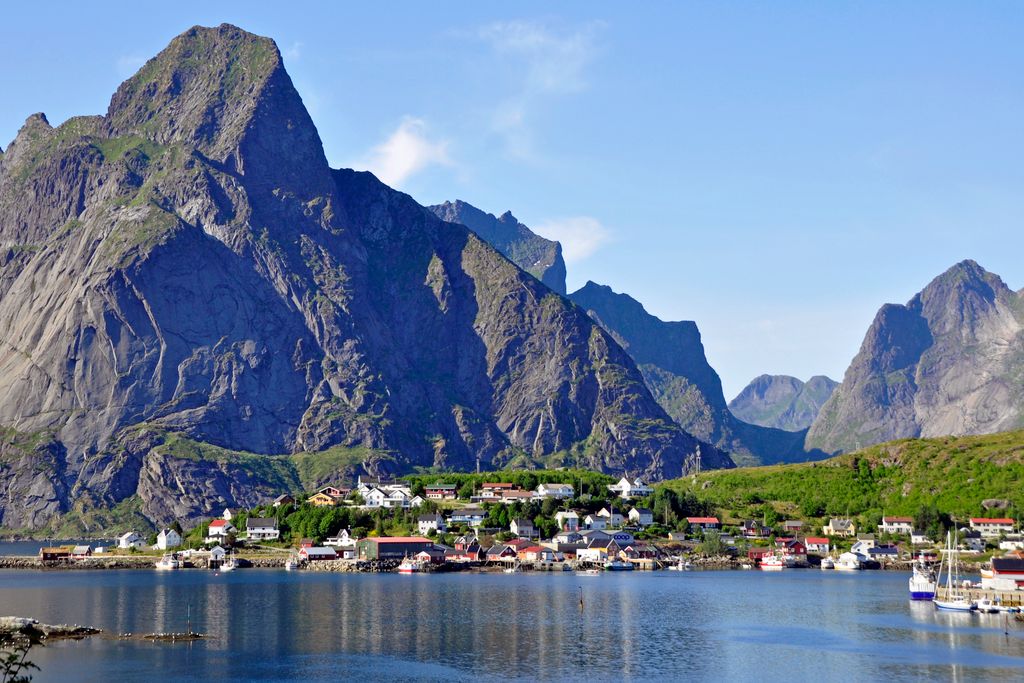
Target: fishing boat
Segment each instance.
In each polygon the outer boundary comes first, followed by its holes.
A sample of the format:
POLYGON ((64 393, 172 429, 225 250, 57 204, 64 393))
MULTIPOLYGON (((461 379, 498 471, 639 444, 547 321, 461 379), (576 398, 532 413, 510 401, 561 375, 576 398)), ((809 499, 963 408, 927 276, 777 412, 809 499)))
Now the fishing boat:
POLYGON ((979 613, 996 613, 1000 611, 996 606, 994 602, 986 598, 982 598, 977 601, 975 608, 979 613))
POLYGON ((219 568, 219 572, 228 572, 233 571, 239 568, 238 560, 232 556, 229 556, 224 559, 219 568))
POLYGON ((862 567, 861 557, 857 553, 849 552, 841 554, 834 567, 838 571, 859 571, 862 567))
POLYGON ((786 563, 783 557, 775 553, 769 553, 761 558, 760 563, 760 569, 763 571, 780 571, 786 568, 786 563))
POLYGON ((601 571, 597 569, 592 568, 590 569, 579 570, 575 572, 577 576, 601 576, 601 571))
POLYGON ((932 569, 926 562, 923 555, 919 555, 912 567, 913 573, 909 580, 909 591, 911 600, 933 600, 935 597, 936 581, 935 575, 932 569))
POLYGON ((681 557, 680 556, 675 563, 669 564, 667 568, 672 571, 688 571, 692 570, 692 563, 681 557))
POLYGON ((944 564, 946 571, 946 591, 941 601, 936 593, 933 603, 937 609, 945 611, 970 612, 977 607, 958 586, 958 552, 955 535, 947 531, 947 546, 940 561, 939 578, 936 583, 940 583, 944 564))
POLYGON ((299 567, 299 562, 296 557, 292 556, 285 562, 284 567, 286 571, 296 571, 299 567))
POLYGON ((417 560, 407 557, 405 557, 398 567, 398 574, 411 574, 423 572, 423 564, 417 560))
POLYGON ((619 559, 612 559, 604 563, 604 569, 607 571, 630 571, 634 569, 633 564, 630 562, 619 559))
POLYGON ((158 570, 175 570, 180 568, 180 563, 174 554, 165 554, 160 560, 155 563, 155 568, 158 570))
POLYGON ((822 559, 820 566, 820 570, 831 570, 835 568, 835 562, 831 557, 827 556, 822 559))

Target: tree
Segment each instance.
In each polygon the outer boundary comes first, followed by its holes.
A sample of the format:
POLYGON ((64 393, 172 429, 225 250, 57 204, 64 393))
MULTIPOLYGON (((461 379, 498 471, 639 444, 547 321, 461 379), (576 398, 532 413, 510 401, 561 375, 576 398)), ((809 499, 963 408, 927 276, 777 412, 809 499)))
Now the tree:
POLYGON ((705 530, 702 543, 701 542, 700 550, 704 555, 715 556, 722 554, 722 545, 720 536, 717 530, 705 530))
POLYGON ((26 658, 33 645, 43 647, 45 634, 34 626, 29 624, 13 632, 0 634, 0 681, 7 683, 28 683, 31 679, 30 670, 39 670, 38 666, 26 658))

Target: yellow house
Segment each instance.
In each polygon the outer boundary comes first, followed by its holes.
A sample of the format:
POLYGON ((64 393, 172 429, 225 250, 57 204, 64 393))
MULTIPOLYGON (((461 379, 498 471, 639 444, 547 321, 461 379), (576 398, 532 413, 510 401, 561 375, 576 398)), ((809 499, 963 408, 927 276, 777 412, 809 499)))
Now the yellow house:
POLYGON ((336 498, 322 492, 318 492, 308 498, 308 503, 316 507, 328 507, 336 505, 336 498))
POLYGON ((823 531, 826 536, 851 537, 856 536, 856 527, 852 520, 848 519, 835 518, 831 518, 828 524, 823 527, 823 531))

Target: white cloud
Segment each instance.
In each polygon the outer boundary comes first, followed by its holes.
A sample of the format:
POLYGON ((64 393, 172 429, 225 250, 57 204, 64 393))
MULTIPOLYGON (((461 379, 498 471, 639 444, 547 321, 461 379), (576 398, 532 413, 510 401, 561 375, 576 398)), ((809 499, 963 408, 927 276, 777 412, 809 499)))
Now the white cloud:
POLYGON ((297 62, 301 57, 302 53, 303 43, 298 41, 282 51, 282 55, 287 62, 297 62))
POLYGON ((115 61, 115 69, 119 77, 123 78, 127 78, 133 75, 144 65, 147 60, 145 57, 137 55, 122 55, 115 61))
POLYGON ((504 137, 506 150, 513 157, 528 159, 536 157, 530 125, 532 111, 542 107, 546 98, 578 92, 587 88, 586 69, 598 52, 596 37, 603 24, 595 22, 567 32, 557 32, 539 23, 523 21, 494 22, 480 28, 475 37, 488 43, 505 64, 513 64, 517 70, 517 82, 510 88, 511 94, 502 100, 494 110, 491 123, 493 130, 504 137))
POLYGON ((371 150, 362 162, 354 165, 369 169, 383 182, 393 187, 398 187, 409 178, 430 166, 454 166, 448 152, 449 142, 445 140, 431 140, 428 136, 427 125, 423 120, 406 116, 396 130, 383 142, 371 150))
POLYGON ((567 264, 577 263, 589 257, 612 239, 611 231, 593 217, 585 216, 578 216, 545 221, 533 227, 533 231, 545 237, 561 242, 563 252, 563 256, 567 264))

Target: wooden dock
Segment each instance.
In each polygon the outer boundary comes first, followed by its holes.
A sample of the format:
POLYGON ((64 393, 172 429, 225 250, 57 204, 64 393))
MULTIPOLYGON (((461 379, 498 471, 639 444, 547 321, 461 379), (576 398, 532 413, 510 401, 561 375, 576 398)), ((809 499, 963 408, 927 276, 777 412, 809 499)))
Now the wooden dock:
MULTIPOLYGON (((1006 606, 1024 608, 1024 591, 1020 590, 1014 591, 1000 591, 977 588, 960 588, 954 587, 953 592, 965 595, 971 602, 976 602, 982 599, 986 599, 993 603, 997 603, 1006 606)), ((942 600, 947 600, 947 589, 944 585, 936 586, 936 598, 942 600)))

